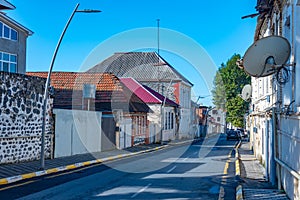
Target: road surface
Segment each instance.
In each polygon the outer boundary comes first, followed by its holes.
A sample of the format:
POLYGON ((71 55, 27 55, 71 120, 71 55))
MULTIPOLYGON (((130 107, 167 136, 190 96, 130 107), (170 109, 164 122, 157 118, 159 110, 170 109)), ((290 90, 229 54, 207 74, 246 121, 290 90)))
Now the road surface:
POLYGON ((217 136, 190 144, 176 145, 171 145, 165 149, 124 159, 113 161, 103 164, 99 164, 80 169, 37 178, 12 185, 0 188, 0 199, 21 199, 25 200, 42 199, 142 199, 217 199, 235 199, 235 188, 237 184, 235 179, 234 154, 233 148, 238 141, 226 141, 225 137, 217 136))

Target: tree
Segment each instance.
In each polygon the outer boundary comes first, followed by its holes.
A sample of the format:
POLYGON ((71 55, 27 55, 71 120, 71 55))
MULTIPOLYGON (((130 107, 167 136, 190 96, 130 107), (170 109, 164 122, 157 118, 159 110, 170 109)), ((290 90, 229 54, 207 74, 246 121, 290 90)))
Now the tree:
POLYGON ((213 98, 213 102, 217 108, 225 110, 227 113, 226 121, 231 123, 237 127, 243 127, 243 116, 247 111, 248 107, 248 103, 246 102, 239 96, 243 87, 247 84, 249 84, 251 80, 249 75, 248 75, 236 65, 236 61, 242 57, 238 54, 234 54, 227 62, 225 66, 223 63, 218 70, 214 79, 214 87, 212 91, 213 98))

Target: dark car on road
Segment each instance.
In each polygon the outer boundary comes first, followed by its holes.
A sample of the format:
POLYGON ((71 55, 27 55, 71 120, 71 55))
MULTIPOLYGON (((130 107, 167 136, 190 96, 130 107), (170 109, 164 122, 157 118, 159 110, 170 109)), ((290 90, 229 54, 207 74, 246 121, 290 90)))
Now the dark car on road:
POLYGON ((234 130, 230 129, 232 130, 229 130, 226 134, 226 139, 228 140, 232 139, 237 140, 241 139, 241 136, 238 131, 234 130))
POLYGON ((248 139, 249 135, 247 130, 240 128, 238 128, 237 131, 239 131, 241 136, 241 139, 248 139))

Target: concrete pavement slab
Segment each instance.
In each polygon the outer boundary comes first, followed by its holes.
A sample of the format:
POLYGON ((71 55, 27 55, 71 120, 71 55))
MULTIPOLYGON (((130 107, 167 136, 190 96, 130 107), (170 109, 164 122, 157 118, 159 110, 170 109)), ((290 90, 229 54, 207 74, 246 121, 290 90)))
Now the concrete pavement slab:
POLYGON ((285 200, 289 199, 285 193, 276 189, 275 186, 272 186, 271 183, 266 180, 264 175, 265 171, 264 167, 259 162, 254 155, 252 150, 250 150, 250 145, 248 141, 243 141, 239 149, 238 148, 239 153, 239 157, 240 169, 241 173, 240 177, 242 181, 241 183, 243 194, 243 199, 247 200, 264 199, 285 200))

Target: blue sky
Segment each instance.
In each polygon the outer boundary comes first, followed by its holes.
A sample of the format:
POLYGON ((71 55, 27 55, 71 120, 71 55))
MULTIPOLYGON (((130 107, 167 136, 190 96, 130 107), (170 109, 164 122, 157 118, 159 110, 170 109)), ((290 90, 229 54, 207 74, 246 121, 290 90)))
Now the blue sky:
MULTIPOLYGON (((69 0, 65 1, 53 0, 49 1, 27 0, 9 0, 17 9, 10 11, 6 11, 8 15, 35 33, 28 38, 27 57, 27 71, 47 71, 58 39, 69 17, 77 3, 80 3, 79 9, 89 8, 102 10, 102 12, 90 14, 82 13, 76 13, 68 29, 60 47, 53 71, 78 71, 91 53, 97 48, 105 53, 106 49, 101 49, 101 44, 105 41, 116 38, 115 36, 132 30, 155 27, 157 26, 157 19, 160 19, 160 28, 173 31, 188 38, 198 44, 217 67, 224 63, 235 53, 243 54, 252 43, 255 29, 256 18, 240 19, 245 15, 255 13, 256 0, 233 0, 221 1, 187 0, 183 1, 177 0, 116 0, 112 1, 104 0, 85 0, 79 1, 69 0)), ((206 77, 198 73, 190 60, 180 59, 181 55, 175 55, 162 50, 161 55, 194 84, 194 96, 207 96, 211 91, 205 82, 206 77)), ((189 48, 183 39, 181 45, 175 38, 161 37, 161 48, 164 49, 164 39, 170 43, 174 42, 192 51, 194 47, 189 48)), ((157 45, 157 37, 155 33, 146 35, 148 41, 153 42, 153 46, 157 45)), ((205 104, 209 104, 209 97, 200 101, 205 104)), ((201 70, 206 70, 204 62, 201 70)))

